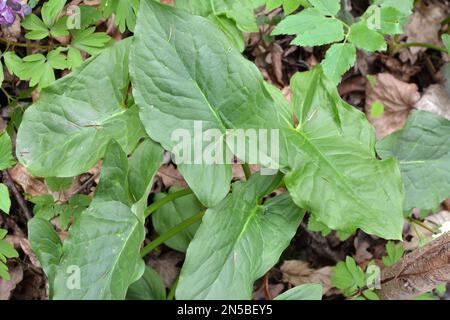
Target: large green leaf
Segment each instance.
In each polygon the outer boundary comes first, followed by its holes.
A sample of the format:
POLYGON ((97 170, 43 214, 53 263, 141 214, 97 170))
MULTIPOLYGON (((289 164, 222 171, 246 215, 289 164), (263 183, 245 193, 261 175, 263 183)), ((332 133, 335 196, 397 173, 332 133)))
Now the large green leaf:
POLYGON ((246 183, 236 182, 233 186, 233 192, 217 206, 207 211, 199 228, 188 248, 185 262, 182 269, 176 294, 177 299, 251 299, 254 281, 264 275, 278 260, 284 249, 288 246, 298 227, 304 215, 304 211, 295 206, 290 198, 289 194, 285 193, 261 204, 261 200, 264 195, 271 191, 280 183, 282 176, 261 176, 256 174, 246 183))
MULTIPOLYGON (((191 194, 177 199, 165 205, 152 214, 152 220, 154 228, 159 234, 163 234, 189 218, 197 214, 204 209, 195 196, 191 194)), ((178 251, 185 252, 197 229, 200 224, 199 222, 186 229, 179 233, 164 243, 169 247, 178 251)), ((159 192, 155 197, 155 201, 161 200, 168 195, 159 192)), ((177 188, 171 188, 168 194, 181 190, 177 188)))
POLYGON ((417 110, 412 113, 404 129, 394 133, 381 141, 377 145, 377 150, 382 159, 387 158, 394 157, 398 160, 405 186, 406 194, 404 209, 409 210, 413 208, 430 209, 437 207, 441 202, 450 196, 450 121, 432 113, 417 110))
MULTIPOLYGON (((140 116, 150 137, 161 144, 166 150, 173 151, 180 143, 174 140, 173 134, 182 130, 188 133, 192 153, 199 157, 207 148, 207 141, 197 150, 193 139, 196 134, 195 125, 201 122, 202 127, 201 134, 211 129, 217 130, 223 140, 228 129, 271 128, 285 127, 287 110, 278 110, 274 99, 268 91, 261 75, 255 65, 246 60, 232 46, 224 35, 208 20, 198 16, 194 16, 183 10, 172 8, 153 1, 142 1, 135 33, 135 37, 130 58, 130 67, 135 98, 140 110, 140 116)), ((231 165, 227 164, 208 165, 204 164, 191 164, 175 159, 182 174, 201 202, 208 207, 213 206, 223 199, 229 191, 231 176, 231 165)), ((224 164, 226 159, 219 159, 224 164)))
POLYGON ((128 53, 130 45, 130 40, 125 40, 103 51, 97 56, 89 60, 69 75, 57 81, 49 87, 43 90, 38 101, 26 110, 17 138, 17 155, 21 163, 25 165, 30 172, 39 176, 49 176, 68 177, 82 173, 90 169, 104 155, 108 142, 112 139, 117 140, 126 152, 130 152, 135 146, 137 142, 145 133, 139 120, 137 107, 125 108, 125 101, 128 91, 129 82, 128 71, 128 53))
POLYGON ((321 300, 323 293, 323 289, 322 285, 318 284, 307 284, 303 285, 300 285, 291 289, 276 297, 274 300, 321 300))
POLYGON ((140 255, 140 249, 145 236, 144 219, 144 213, 147 197, 150 190, 153 177, 162 161, 162 150, 155 142, 147 141, 140 145, 133 155, 134 160, 128 161, 126 154, 116 142, 111 142, 106 153, 101 180, 90 207, 79 216, 69 231, 69 236, 64 243, 62 256, 56 270, 54 282, 50 278, 50 285, 54 285, 54 299, 124 299, 130 285, 140 279, 144 271, 144 263, 140 255), (139 174, 145 182, 140 183, 143 189, 138 189, 138 194, 125 187, 130 184, 139 174), (142 195, 141 199, 132 200, 137 194, 142 195), (132 164, 139 164, 138 168, 132 164))
POLYGON ((194 14, 206 17, 213 15, 224 15, 235 21, 239 29, 246 32, 258 32, 258 27, 256 23, 256 17, 254 13, 254 6, 252 0, 212 0, 208 1, 190 0, 177 0, 176 3, 177 7, 187 10, 194 14))
POLYGON ((283 136, 288 142, 288 156, 285 160, 286 184, 295 202, 301 207, 311 211, 316 220, 333 229, 352 233, 358 227, 370 234, 374 234, 387 239, 401 239, 403 223, 402 206, 404 196, 400 173, 394 158, 378 162, 375 152, 375 131, 362 113, 346 103, 340 98, 333 83, 323 77, 321 68, 316 68, 309 72, 296 74, 291 81, 291 89, 293 93, 293 104, 299 120, 299 127, 283 131, 283 136))
POLYGON ((166 300, 166 290, 163 281, 160 276, 155 270, 148 266, 146 266, 145 271, 142 277, 136 282, 131 285, 128 290, 126 297, 127 300, 166 300))

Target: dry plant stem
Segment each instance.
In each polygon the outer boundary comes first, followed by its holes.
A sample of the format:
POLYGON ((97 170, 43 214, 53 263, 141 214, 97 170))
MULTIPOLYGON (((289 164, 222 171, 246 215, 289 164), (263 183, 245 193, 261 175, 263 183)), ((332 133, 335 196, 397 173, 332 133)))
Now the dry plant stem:
POLYGON ((450 232, 447 233, 432 241, 425 246, 417 249, 403 258, 400 262, 382 271, 381 288, 377 293, 381 299, 392 300, 405 300, 412 299, 423 293, 431 291, 437 286, 444 283, 450 282, 450 232))
POLYGON ((14 196, 20 208, 26 219, 26 221, 28 221, 32 219, 32 215, 29 209, 25 200, 15 185, 11 177, 7 171, 6 169, 2 174, 3 180, 3 181, 8 187, 14 196))

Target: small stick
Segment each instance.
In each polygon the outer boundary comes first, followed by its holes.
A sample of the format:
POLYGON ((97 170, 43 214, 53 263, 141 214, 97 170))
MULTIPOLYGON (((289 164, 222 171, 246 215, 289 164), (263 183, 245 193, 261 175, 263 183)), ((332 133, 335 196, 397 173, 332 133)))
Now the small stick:
POLYGON ((28 221, 32 219, 32 215, 29 209, 25 200, 17 188, 11 177, 7 171, 8 170, 4 170, 2 175, 3 179, 3 181, 8 187, 14 196, 18 204, 26 219, 26 221, 28 221))

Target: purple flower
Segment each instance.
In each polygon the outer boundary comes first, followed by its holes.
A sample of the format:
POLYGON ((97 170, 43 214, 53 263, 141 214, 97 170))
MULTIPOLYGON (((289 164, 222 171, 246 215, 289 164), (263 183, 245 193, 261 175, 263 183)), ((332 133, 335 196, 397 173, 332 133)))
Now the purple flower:
POLYGON ((31 9, 27 4, 22 4, 20 0, 0 0, 0 25, 11 25, 15 20, 16 14, 23 18, 27 15, 31 13, 31 9))

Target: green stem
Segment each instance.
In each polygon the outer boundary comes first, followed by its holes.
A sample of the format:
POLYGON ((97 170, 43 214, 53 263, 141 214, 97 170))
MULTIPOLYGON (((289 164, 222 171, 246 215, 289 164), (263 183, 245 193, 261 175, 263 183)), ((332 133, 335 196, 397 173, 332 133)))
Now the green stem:
POLYGON ((422 222, 416 219, 412 218, 408 218, 408 222, 409 220, 410 222, 415 224, 429 231, 434 234, 435 234, 435 231, 433 229, 426 225, 422 222))
POLYGON ((174 300, 174 298, 176 290, 179 280, 179 275, 178 275, 173 284, 172 287, 169 292, 167 296, 167 300, 174 300))
POLYGON ((413 42, 409 43, 402 44, 398 46, 397 47, 395 51, 396 53, 403 49, 414 47, 422 47, 438 51, 447 53, 447 49, 439 46, 427 43, 413 42))
POLYGON ((144 257, 160 245, 170 239, 177 234, 188 228, 192 225, 201 220, 205 213, 205 211, 202 211, 186 220, 169 230, 165 233, 150 243, 141 250, 141 256, 144 257))
POLYGON ((166 204, 173 201, 178 198, 194 193, 193 192, 190 188, 188 188, 172 193, 171 193, 166 196, 162 199, 152 204, 148 207, 147 208, 145 212, 145 218, 146 218, 154 212, 166 204))
POLYGON ((6 97, 8 101, 8 104, 11 104, 14 99, 2 86, 1 89, 1 90, 6 97))
POLYGON ((50 50, 54 48, 53 46, 49 45, 41 45, 30 43, 22 43, 18 42, 10 41, 4 38, 0 38, 0 43, 6 44, 8 46, 17 47, 34 48, 50 50))
POLYGON ((247 163, 243 163, 242 166, 245 176, 246 180, 248 181, 252 175, 251 170, 248 164, 247 163))

